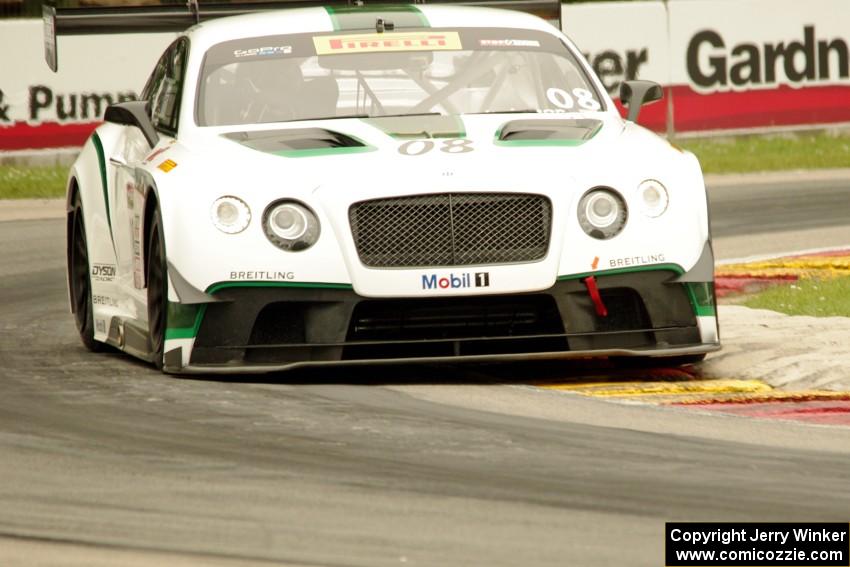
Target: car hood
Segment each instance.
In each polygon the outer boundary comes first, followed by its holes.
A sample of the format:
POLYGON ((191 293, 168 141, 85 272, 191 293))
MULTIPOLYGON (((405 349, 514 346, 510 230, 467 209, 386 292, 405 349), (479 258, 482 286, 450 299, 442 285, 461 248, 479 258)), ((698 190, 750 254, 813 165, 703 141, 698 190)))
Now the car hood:
POLYGON ((656 177, 677 153, 666 141, 612 113, 542 114, 531 113, 449 116, 431 115, 407 117, 354 118, 258 125, 217 129, 191 140, 191 153, 208 158, 199 160, 207 174, 214 171, 219 180, 236 175, 244 182, 247 178, 276 179, 300 191, 343 190, 356 185, 369 195, 404 193, 415 190, 429 192, 465 189, 499 189, 574 185, 579 187, 628 182, 621 175, 656 177))

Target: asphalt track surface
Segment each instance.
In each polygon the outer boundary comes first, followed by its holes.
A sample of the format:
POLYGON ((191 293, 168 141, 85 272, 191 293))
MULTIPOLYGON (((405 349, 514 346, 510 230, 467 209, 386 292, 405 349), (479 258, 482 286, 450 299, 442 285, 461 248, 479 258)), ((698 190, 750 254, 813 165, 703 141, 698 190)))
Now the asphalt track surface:
MULTIPOLYGON (((0 562, 4 565, 366 565, 662 565, 664 521, 847 521, 850 508, 850 430, 741 419, 674 409, 617 405, 529 387, 529 380, 576 373, 571 365, 431 366, 320 370, 246 379, 186 379, 164 376, 121 353, 87 354, 75 335, 65 293, 62 224, 61 220, 0 222, 0 562)), ((746 196, 730 188, 711 194, 716 237, 732 242, 798 225, 823 229, 845 226, 850 215, 850 187, 826 186, 807 190, 805 201, 827 199, 829 204, 805 207, 793 187, 772 192, 776 206, 768 208, 758 189, 746 196)), ((805 249, 821 243, 794 241, 805 249)))
POLYGON ((845 179, 808 180, 805 184, 792 180, 759 184, 743 183, 728 183, 721 187, 710 187, 712 226, 715 235, 723 237, 782 232, 792 228, 796 230, 819 229, 847 225, 850 212, 850 187, 845 179))
POLYGON ((837 174, 813 175, 804 173, 766 174, 762 180, 757 176, 726 177, 714 185, 709 178, 709 190, 711 221, 718 259, 766 254, 780 254, 791 251, 827 247, 849 247, 850 238, 850 170, 843 170, 837 174))

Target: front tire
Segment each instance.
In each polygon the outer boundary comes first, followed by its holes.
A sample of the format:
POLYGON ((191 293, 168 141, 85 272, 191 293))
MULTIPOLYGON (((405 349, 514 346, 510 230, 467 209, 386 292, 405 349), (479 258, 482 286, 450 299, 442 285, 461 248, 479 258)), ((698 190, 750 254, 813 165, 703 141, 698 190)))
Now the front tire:
POLYGON ((94 339, 94 325, 92 301, 92 293, 87 244, 87 238, 84 221, 82 204, 79 192, 75 192, 69 220, 70 226, 68 246, 69 289, 76 326, 82 342, 89 351, 96 352, 103 351, 104 344, 94 339))
POLYGON ((161 216, 159 210, 155 209, 152 215, 147 248, 147 265, 146 269, 149 342, 152 360, 157 369, 162 370, 164 363, 164 349, 167 312, 167 271, 165 259, 165 250, 161 216))

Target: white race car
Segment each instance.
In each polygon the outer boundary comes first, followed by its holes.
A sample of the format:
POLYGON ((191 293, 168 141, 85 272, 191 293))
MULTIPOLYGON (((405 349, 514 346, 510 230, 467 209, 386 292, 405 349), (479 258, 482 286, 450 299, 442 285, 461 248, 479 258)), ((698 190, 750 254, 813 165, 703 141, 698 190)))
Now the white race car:
MULTIPOLYGON (((706 193, 698 160, 635 123, 641 105, 662 98, 661 87, 646 81, 625 82, 620 95, 631 115, 625 121, 577 48, 556 27, 528 13, 479 7, 413 4, 291 8, 205 20, 182 31, 156 64, 139 101, 111 105, 70 171, 67 196, 68 274, 72 310, 84 345, 95 351, 107 344, 147 360, 169 373, 262 372, 309 364, 413 360, 488 360, 514 358, 669 357, 673 363, 694 362, 719 347, 706 193)), ((176 25, 167 14, 112 11, 102 29, 85 21, 99 17, 46 13, 48 57, 56 64, 55 33, 155 29, 176 25)))

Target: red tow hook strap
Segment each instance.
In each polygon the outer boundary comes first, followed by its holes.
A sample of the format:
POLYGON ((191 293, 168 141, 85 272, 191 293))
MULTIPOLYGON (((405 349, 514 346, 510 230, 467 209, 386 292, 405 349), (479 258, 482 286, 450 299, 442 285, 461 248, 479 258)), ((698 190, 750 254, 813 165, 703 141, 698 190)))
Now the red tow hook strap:
POLYGON ((602 300, 597 284, 595 276, 590 276, 582 280, 585 284, 595 307, 596 314, 601 317, 608 317, 608 311, 602 300))

